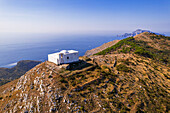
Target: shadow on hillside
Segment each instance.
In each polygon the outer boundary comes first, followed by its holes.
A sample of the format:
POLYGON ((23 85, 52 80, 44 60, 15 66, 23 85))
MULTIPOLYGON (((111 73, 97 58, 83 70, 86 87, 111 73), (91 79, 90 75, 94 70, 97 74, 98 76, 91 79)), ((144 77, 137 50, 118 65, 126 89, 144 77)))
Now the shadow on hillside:
POLYGON ((78 62, 70 63, 69 66, 68 70, 80 70, 84 68, 86 68, 93 65, 94 64, 88 63, 87 62, 83 60, 79 60, 78 62))

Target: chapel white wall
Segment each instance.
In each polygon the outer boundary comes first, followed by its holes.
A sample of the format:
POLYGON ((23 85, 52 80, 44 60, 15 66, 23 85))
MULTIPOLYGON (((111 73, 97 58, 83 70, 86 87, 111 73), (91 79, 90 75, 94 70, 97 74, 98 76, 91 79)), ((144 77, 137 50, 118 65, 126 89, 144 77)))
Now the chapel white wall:
POLYGON ((49 54, 48 57, 48 61, 58 64, 66 63, 70 63, 74 62, 79 61, 79 53, 77 52, 73 53, 66 53, 54 54, 49 54), (63 58, 61 60, 61 55, 63 54, 63 58), (66 58, 69 57, 69 59, 66 58))
POLYGON ((79 61, 79 57, 78 53, 68 53, 70 54, 65 54, 63 57, 64 64, 65 63, 69 63, 79 61), (69 57, 69 59, 66 58, 69 57))
POLYGON ((60 64, 59 56, 57 55, 56 55, 50 54, 52 55, 48 55, 48 61, 58 64, 60 64), (58 60, 57 61, 57 59, 58 59, 58 60))

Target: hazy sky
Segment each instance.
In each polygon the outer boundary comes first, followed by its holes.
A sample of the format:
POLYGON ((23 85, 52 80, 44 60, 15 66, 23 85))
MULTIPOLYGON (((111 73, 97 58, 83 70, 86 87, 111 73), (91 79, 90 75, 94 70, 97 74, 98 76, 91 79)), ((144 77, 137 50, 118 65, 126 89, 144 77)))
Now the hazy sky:
POLYGON ((63 34, 63 33, 67 34, 71 33, 76 34, 82 34, 97 33, 102 34, 122 32, 126 31, 128 32, 133 31, 139 28, 144 29, 148 29, 157 32, 170 32, 170 0, 0 0, 0 32, 3 33, 56 33, 63 34))

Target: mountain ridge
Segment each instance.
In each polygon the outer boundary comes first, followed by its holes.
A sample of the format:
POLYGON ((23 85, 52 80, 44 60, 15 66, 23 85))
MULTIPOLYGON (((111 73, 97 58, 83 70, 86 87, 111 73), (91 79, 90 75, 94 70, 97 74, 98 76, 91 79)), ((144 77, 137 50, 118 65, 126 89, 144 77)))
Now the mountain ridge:
POLYGON ((120 41, 118 40, 115 40, 105 43, 102 45, 98 47, 94 48, 90 50, 87 50, 84 56, 89 56, 97 53, 107 48, 112 46, 118 42, 120 41))
POLYGON ((170 92, 169 87, 170 78, 169 61, 169 51, 170 37, 166 37, 161 35, 157 35, 152 33, 145 32, 134 37, 130 37, 122 40, 108 48, 88 57, 84 56, 80 58, 81 62, 71 64, 72 70, 59 69, 56 64, 47 61, 40 64, 30 70, 24 75, 17 80, 13 81, 2 86, 0 86, 0 112, 49 112, 122 112, 120 113, 129 112, 169 112, 170 107, 169 100, 170 100, 169 95, 170 92))

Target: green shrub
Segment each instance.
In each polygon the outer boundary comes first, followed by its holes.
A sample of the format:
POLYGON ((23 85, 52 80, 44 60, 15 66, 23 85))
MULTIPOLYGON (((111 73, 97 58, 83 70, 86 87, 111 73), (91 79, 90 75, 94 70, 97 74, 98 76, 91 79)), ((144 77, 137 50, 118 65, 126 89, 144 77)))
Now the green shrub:
POLYGON ((136 54, 140 54, 139 55, 151 58, 153 58, 153 56, 151 52, 147 51, 142 48, 137 48, 134 53, 136 54))
POLYGON ((52 75, 49 75, 48 78, 52 78, 52 75))
POLYGON ((130 59, 125 59, 127 60, 123 60, 121 61, 127 65, 129 65, 133 63, 128 60, 130 59))
POLYGON ((126 43, 131 40, 135 40, 134 39, 133 37, 128 37, 130 38, 126 38, 120 41, 114 45, 100 52, 95 54, 96 55, 104 55, 110 52, 110 51, 114 51, 119 48, 126 43))
POLYGON ((60 82, 64 83, 68 83, 63 77, 60 81, 60 82))
POLYGON ((75 77, 74 76, 70 76, 69 79, 71 80, 75 80, 75 77))
POLYGON ((87 88, 87 89, 92 92, 93 90, 94 92, 94 89, 90 87, 87 88))
POLYGON ((120 64, 116 66, 117 70, 120 71, 129 72, 130 70, 130 68, 123 64, 120 64))
POLYGON ((103 69, 107 69, 108 67, 107 66, 103 66, 103 69))
POLYGON ((74 82, 71 83, 73 87, 74 86, 77 84, 74 82))
POLYGON ((83 77, 85 76, 83 74, 79 74, 75 76, 78 77, 76 78, 83 77))
POLYGON ((128 53, 129 53, 131 49, 131 47, 123 47, 121 51, 119 52, 128 53))
POLYGON ((84 110, 84 106, 82 106, 81 105, 80 110, 84 110))
POLYGON ((94 75, 90 75, 90 77, 94 77, 94 75))
POLYGON ((80 84, 82 82, 79 80, 77 80, 77 83, 80 84))

